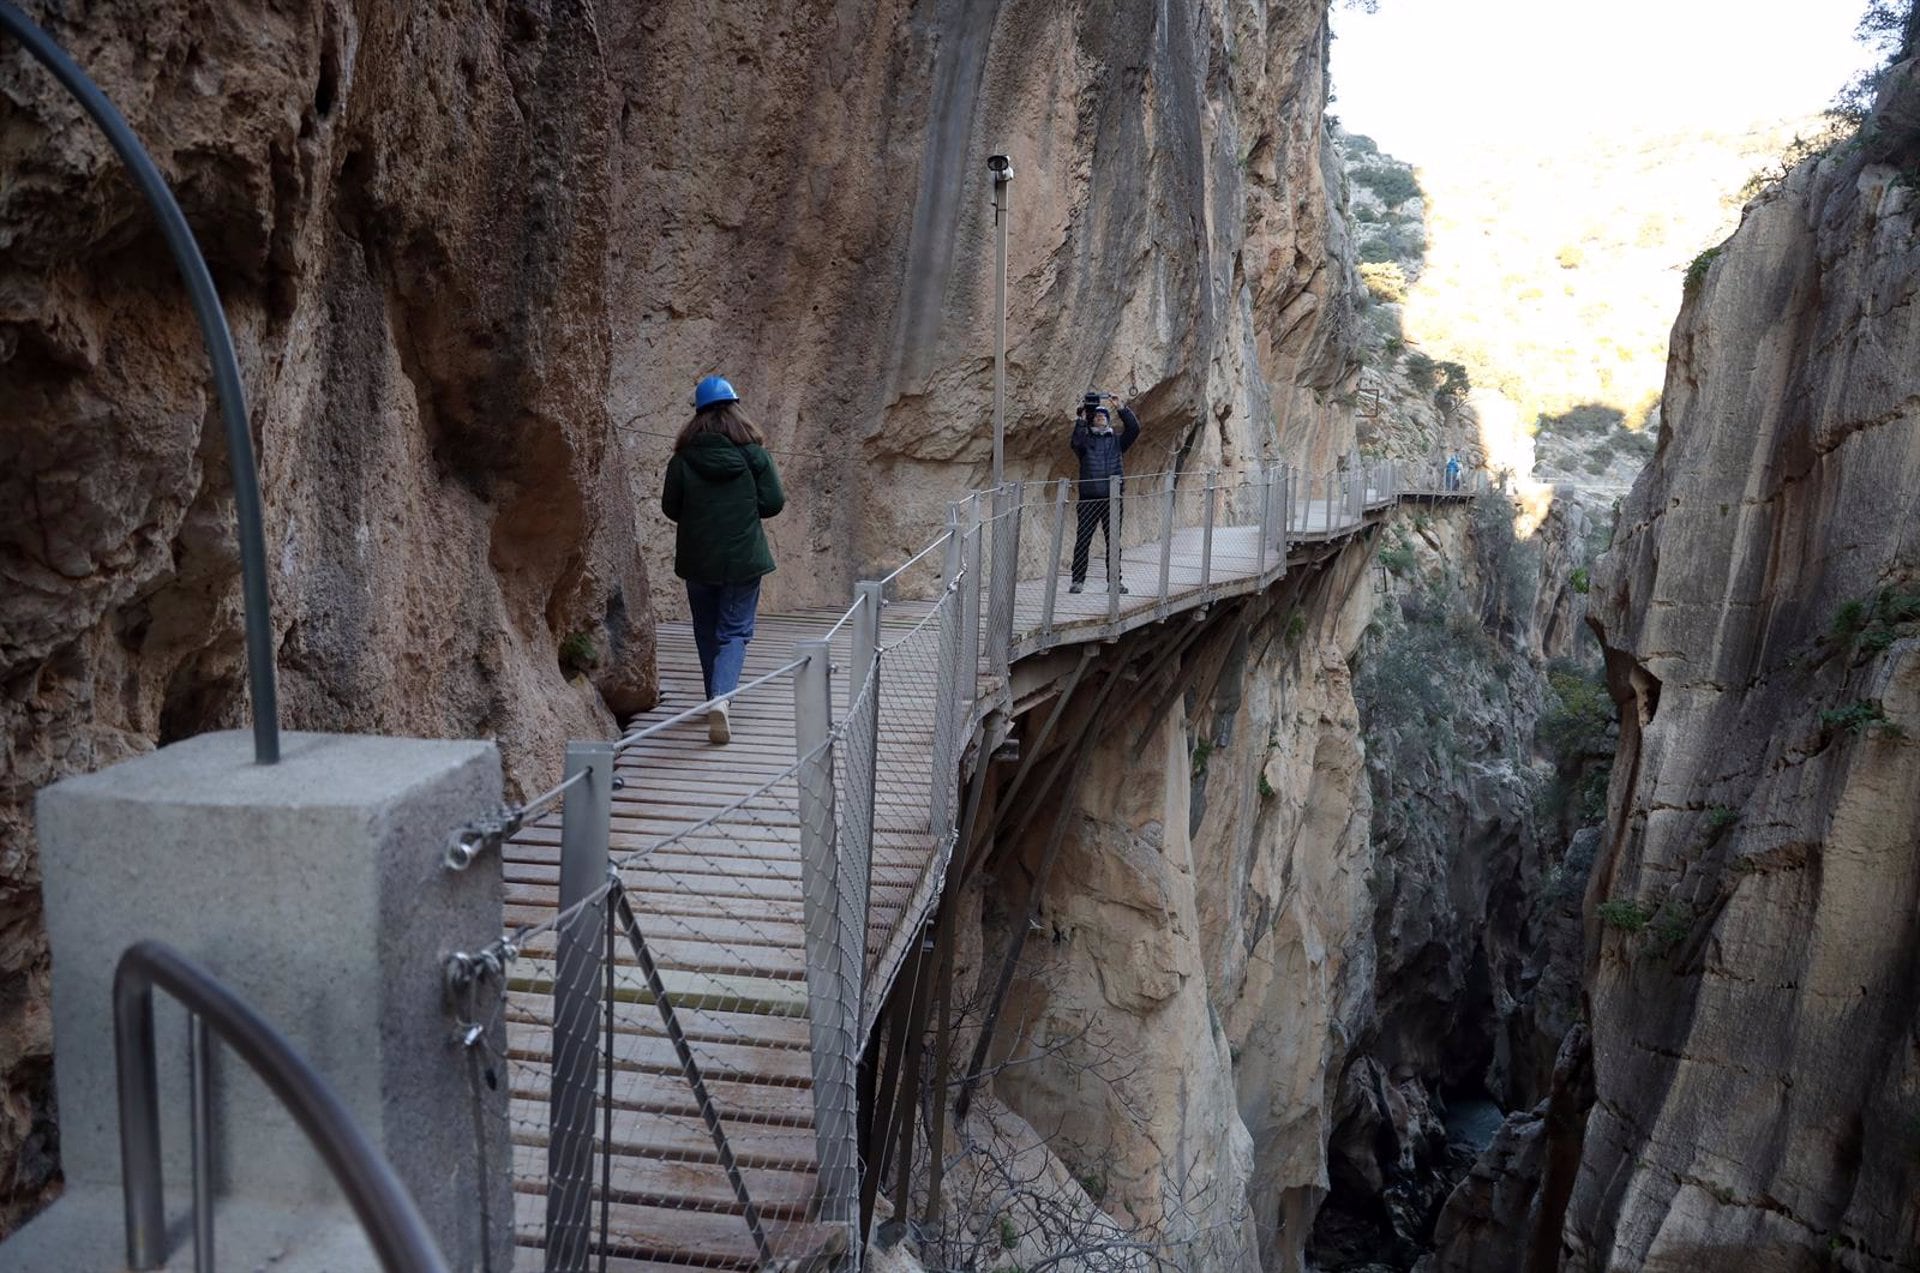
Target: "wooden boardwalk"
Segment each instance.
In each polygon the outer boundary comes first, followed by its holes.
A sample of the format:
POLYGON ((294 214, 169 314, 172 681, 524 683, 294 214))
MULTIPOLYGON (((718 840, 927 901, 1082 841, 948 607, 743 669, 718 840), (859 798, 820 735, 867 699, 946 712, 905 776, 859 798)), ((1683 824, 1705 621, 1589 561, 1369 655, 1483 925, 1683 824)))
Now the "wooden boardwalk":
MULTIPOLYGON (((782 676, 734 702, 732 744, 709 744, 704 718, 672 726, 621 753, 616 768, 625 785, 613 795, 612 857, 648 851, 621 872, 633 909, 682 1015, 681 1021, 770 1239, 782 1259, 805 1257, 830 1233, 806 1219, 815 1168, 802 894, 793 683, 782 676), (691 834, 687 830, 771 783, 748 805, 691 834)), ((662 1025, 622 941, 616 970, 613 1105, 608 1222, 609 1268, 636 1273, 691 1267, 748 1270, 763 1264, 662 1025)), ((1012 661, 1060 644, 1097 640, 1266 586, 1285 570, 1280 550, 1261 555, 1257 526, 1216 527, 1204 580, 1202 532, 1192 527, 1122 553, 1125 594, 1113 605, 1097 558, 1084 592, 1071 594, 1066 576, 1054 580, 1052 625, 1045 627, 1048 580, 1020 579, 1014 594, 1012 661), (1164 550, 1169 588, 1159 591, 1164 550)), ((883 673, 886 744, 877 776, 869 959, 897 933, 914 931, 930 906, 934 846, 926 808, 936 676, 883 673)), ((545 1228, 546 1104, 553 1026, 550 935, 523 948, 531 975, 517 975, 508 1002, 519 1267, 540 1269, 545 1228)), ((557 901, 560 830, 555 812, 522 829, 504 849, 508 926, 551 919, 557 901)), ((670 622, 657 631, 662 701, 634 729, 697 705, 704 695, 689 626, 670 622)), ((764 615, 749 650, 743 681, 790 662, 796 643, 825 636, 833 620, 817 615, 764 615)), ((1372 500, 1360 519, 1323 505, 1301 511, 1288 538, 1289 549, 1362 531, 1382 505, 1372 500)), ((899 637, 928 607, 890 604, 882 621, 881 646, 899 637)), ((835 667, 852 663, 848 627, 833 635, 835 667)), ((841 711, 845 685, 836 677, 835 712, 841 711)))

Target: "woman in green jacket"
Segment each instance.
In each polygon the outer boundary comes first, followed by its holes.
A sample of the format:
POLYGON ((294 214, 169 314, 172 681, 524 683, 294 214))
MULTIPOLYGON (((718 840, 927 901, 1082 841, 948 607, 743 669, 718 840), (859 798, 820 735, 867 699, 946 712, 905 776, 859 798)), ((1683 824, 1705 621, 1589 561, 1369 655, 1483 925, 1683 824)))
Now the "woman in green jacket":
MULTIPOLYGON (((677 524, 675 573, 684 580, 708 700, 730 695, 738 686, 747 646, 753 636, 761 577, 776 569, 760 522, 781 512, 785 498, 773 461, 764 447, 764 436, 740 409, 738 396, 725 378, 709 375, 696 386, 694 416, 679 433, 665 477, 660 507, 677 524)), ((716 744, 731 740, 728 702, 715 702, 708 712, 709 738, 716 744)))

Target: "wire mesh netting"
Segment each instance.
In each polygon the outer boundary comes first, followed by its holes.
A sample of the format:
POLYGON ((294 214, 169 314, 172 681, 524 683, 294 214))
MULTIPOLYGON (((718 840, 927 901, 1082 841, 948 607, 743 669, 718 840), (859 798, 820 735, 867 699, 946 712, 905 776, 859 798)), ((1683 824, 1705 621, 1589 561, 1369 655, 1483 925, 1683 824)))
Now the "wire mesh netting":
MULTIPOLYGON (((961 665, 958 651, 960 590, 955 587, 907 627, 884 634, 878 653, 874 682, 879 691, 874 718, 871 903, 864 952, 870 982, 878 991, 889 985, 918 927, 915 921, 925 916, 935 901, 944 866, 944 848, 950 840, 957 783, 956 743, 970 699, 954 690, 961 665)), ((877 994, 869 996, 863 1015, 862 1040, 879 1005, 877 994)))
MULTIPOLYGON (((693 785, 672 793, 689 807, 684 830, 622 853, 621 812, 616 806, 608 877, 584 902, 520 928, 504 944, 506 993, 495 998, 497 1053, 489 1067, 507 1087, 519 1267, 597 1269, 608 1259, 719 1269, 778 1268, 847 1249, 847 1207, 859 1180, 851 1135, 853 1034, 857 1030, 863 893, 858 872, 838 869, 830 750, 824 746, 772 773, 744 795, 715 803, 693 785), (811 871, 828 898, 805 897, 802 839, 827 856, 811 871), (831 950, 857 955, 836 982, 831 950), (815 1109, 824 1065, 834 1099, 815 1109)), ((552 905, 558 869, 515 886, 516 902, 531 913, 552 905)))
MULTIPOLYGON (((617 772, 625 785, 602 784, 596 818, 563 825, 562 809, 510 820, 513 852, 504 854, 508 935, 467 963, 463 1039, 479 1064, 476 1104, 506 1122, 518 1265, 559 1270, 642 1265, 733 1269, 858 1266, 857 1061, 936 904, 953 847, 964 749, 983 694, 997 691, 1012 658, 1073 633, 1283 569, 1288 538, 1356 525, 1367 510, 1425 474, 1386 460, 1351 460, 1316 476, 1278 466, 1229 478, 1202 471, 1145 474, 1119 481, 1104 499, 1074 483, 1017 483, 967 497, 952 507, 948 531, 829 625, 816 618, 788 635, 816 643, 792 662, 759 673, 731 704, 734 742, 714 753, 705 734, 705 703, 660 718, 619 744, 617 772), (567 830, 598 835, 585 877, 573 876, 562 908, 561 862, 567 830)), ((577 773, 545 796, 566 799, 565 819, 580 817, 589 787, 577 773)))

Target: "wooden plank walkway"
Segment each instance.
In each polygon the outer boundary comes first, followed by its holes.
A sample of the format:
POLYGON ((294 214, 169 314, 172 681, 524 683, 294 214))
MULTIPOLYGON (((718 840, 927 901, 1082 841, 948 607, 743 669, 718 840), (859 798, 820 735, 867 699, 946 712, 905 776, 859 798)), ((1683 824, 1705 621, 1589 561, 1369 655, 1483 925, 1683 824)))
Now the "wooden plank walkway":
MULTIPOLYGON (((673 726, 621 753, 615 769, 625 784, 613 798, 611 854, 649 850, 621 874, 771 1240, 782 1258, 802 1258, 828 1236, 806 1216, 815 1181, 812 1077, 809 1054, 792 680, 782 676, 734 702, 731 745, 709 744, 704 718, 673 726), (770 783, 751 803, 691 835, 688 829, 770 783)), ((608 1244, 616 1267, 639 1273, 670 1268, 760 1268, 756 1246, 629 950, 617 945, 608 1244)), ((1015 590, 1011 660, 1061 644, 1096 640, 1266 586, 1282 571, 1281 552, 1261 553, 1257 526, 1220 526, 1203 579, 1201 530, 1182 527, 1170 538, 1167 597, 1158 595, 1163 546, 1157 541, 1123 551, 1122 578, 1130 590, 1112 607, 1101 558, 1094 561, 1085 592, 1071 594, 1066 576, 1055 579, 1053 625, 1045 630, 1046 579, 1021 579, 1015 590)), ((883 737, 877 783, 869 963, 890 938, 915 930, 933 901, 927 800, 937 666, 883 666, 883 737)), ((508 1001, 519 1268, 540 1269, 545 1219, 547 1079, 551 1064, 553 939, 549 934, 524 946, 508 1001)), ((557 810, 523 828, 503 851, 508 924, 533 924, 554 915, 560 835, 557 810)), ((634 729, 697 705, 704 695, 689 626, 668 622, 657 631, 662 701, 634 729)), ((830 616, 761 615, 742 680, 768 673, 792 660, 795 643, 826 635, 830 616)), ((1361 530, 1383 504, 1373 497, 1361 519, 1320 502, 1297 515, 1288 546, 1338 539, 1361 530)), ((883 616, 881 645, 898 640, 928 607, 902 602, 883 616)), ((845 626, 833 635, 833 664, 850 666, 850 632, 845 626)), ((1423 492, 1414 498, 1468 498, 1468 492, 1423 492)), ((844 704, 844 679, 835 677, 836 714, 844 704)))

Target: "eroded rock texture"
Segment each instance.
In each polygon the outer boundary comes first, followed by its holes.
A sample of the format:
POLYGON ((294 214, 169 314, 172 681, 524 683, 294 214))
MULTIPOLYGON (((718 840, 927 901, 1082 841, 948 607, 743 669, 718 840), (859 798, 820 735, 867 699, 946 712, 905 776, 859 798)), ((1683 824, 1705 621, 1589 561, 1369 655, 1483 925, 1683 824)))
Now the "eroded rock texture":
MULTIPOLYGON (((284 722, 296 728, 497 736, 522 787, 548 778, 565 736, 598 735, 652 695, 650 601, 604 396, 611 348, 603 289, 614 121, 602 36, 590 5, 495 3, 453 9, 371 3, 125 2, 27 5, 118 103, 172 182, 210 260, 238 345, 260 455, 284 722), (606 697, 561 672, 557 647, 573 632, 591 636, 606 697)), ((41 1194, 51 1173, 45 963, 28 801, 38 786, 156 744, 247 719, 228 475, 198 333, 154 224, 98 134, 51 79, 9 42, 0 49, 0 705, 7 750, 0 799, 0 982, 8 987, 0 1033, 1 1226, 41 1194)))
POLYGON ((1340 181, 1323 136, 1326 31, 1323 5, 1159 5, 1146 0, 1025 5, 896 0, 875 4, 742 0, 721 15, 689 2, 618 6, 604 13, 620 101, 611 285, 616 313, 612 407, 633 428, 644 505, 698 374, 715 369, 734 377, 800 492, 773 537, 782 571, 767 582, 773 603, 843 603, 856 572, 889 568, 940 528, 946 501, 988 477, 991 448, 993 218, 986 155, 1012 156, 1007 472, 1015 478, 1065 475, 1069 415, 1088 386, 1130 395, 1147 429, 1128 466, 1143 474, 1169 465, 1243 467, 1266 457, 1321 461, 1353 444, 1349 413, 1323 400, 1356 372, 1346 352, 1352 320, 1344 225, 1328 191, 1340 181))
MULTIPOLYGON (((1560 1042, 1578 1013, 1579 901, 1591 852, 1569 852, 1568 835, 1578 819, 1558 816, 1589 752, 1610 745, 1601 718, 1578 748, 1541 747, 1536 723, 1564 710, 1545 673, 1550 661, 1579 684, 1581 659, 1597 665, 1597 647, 1571 643, 1572 573, 1585 559, 1587 528, 1579 508, 1558 505, 1529 539, 1515 535, 1516 505, 1492 493, 1469 506, 1403 507, 1383 527, 1374 618, 1354 660, 1372 803, 1369 856, 1373 979, 1335 1107, 1329 1150, 1331 1191, 1316 1223, 1312 1255, 1320 1268, 1409 1267, 1430 1245, 1442 1204, 1506 1110, 1528 1111, 1547 1092, 1560 1042)), ((1592 702, 1607 701, 1590 679, 1592 702)))
POLYGON ((1594 611, 1624 719, 1609 830, 1588 898, 1596 1100, 1564 1232, 1568 1268, 1723 1271, 1920 1268, 1920 978, 1920 489, 1920 321, 1912 304, 1920 263, 1911 172, 1920 159, 1912 65, 1895 74, 1866 146, 1802 168, 1751 208, 1676 325, 1659 453, 1625 505, 1617 546, 1596 574, 1594 611))
MULTIPOLYGON (((1050 801, 1018 836, 999 843, 961 901, 960 915, 979 918, 956 966, 963 1005, 987 1001, 1010 939, 1027 925, 1027 902, 1050 836, 1061 835, 1059 854, 1041 888, 1037 930, 1028 930, 993 1052, 992 1092, 1036 1131, 1088 1196, 1129 1236, 1177 1267, 1210 1270, 1298 1267, 1309 1223, 1327 1182, 1326 1142, 1340 1067, 1369 1000, 1368 792, 1346 657, 1366 619, 1365 550, 1355 548, 1212 623, 1176 657, 1150 658, 1110 696, 1064 815, 1050 801)), ((964 1023, 956 1058, 965 1058, 977 1013, 964 1023)), ((1069 735, 1088 709, 1083 703, 1060 726, 1069 735)))

